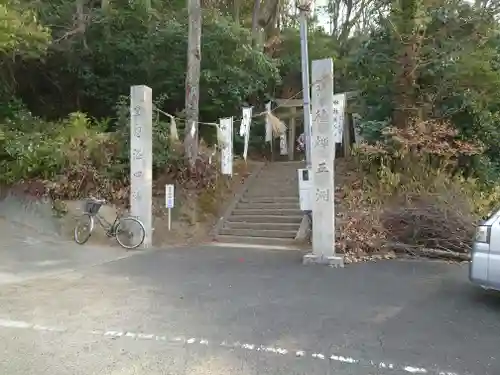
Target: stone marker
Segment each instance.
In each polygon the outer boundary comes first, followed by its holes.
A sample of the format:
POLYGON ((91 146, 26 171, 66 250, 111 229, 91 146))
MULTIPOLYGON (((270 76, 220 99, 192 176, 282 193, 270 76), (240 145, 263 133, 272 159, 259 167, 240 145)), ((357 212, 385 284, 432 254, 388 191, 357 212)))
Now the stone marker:
POLYGON ((131 87, 131 103, 130 154, 130 179, 131 183, 130 198, 131 215, 136 217, 143 223, 145 230, 144 248, 151 247, 152 243, 152 89, 147 86, 141 85, 131 87))
POLYGON ((311 99, 312 111, 311 167, 313 184, 312 201, 312 215, 313 219, 312 242, 313 252, 304 256, 303 263, 321 263, 343 268, 343 258, 336 255, 335 250, 334 168, 335 147, 333 103, 333 59, 324 59, 312 61, 312 95, 311 99))

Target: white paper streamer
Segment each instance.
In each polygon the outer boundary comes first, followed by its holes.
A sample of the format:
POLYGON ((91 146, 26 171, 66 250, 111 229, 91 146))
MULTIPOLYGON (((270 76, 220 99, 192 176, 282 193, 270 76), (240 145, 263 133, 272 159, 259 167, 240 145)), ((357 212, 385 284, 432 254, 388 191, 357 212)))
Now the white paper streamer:
POLYGON ((287 134, 286 131, 280 135, 280 155, 288 155, 287 135, 287 134))
POLYGON ((233 117, 220 119, 220 125, 219 127, 224 139, 224 143, 222 143, 221 148, 221 173, 225 175, 232 175, 233 167, 233 139, 232 135, 233 129, 233 118, 233 117))
MULTIPOLYGON (((266 122, 265 127, 266 125, 265 132, 265 142, 271 142, 272 138, 272 126, 269 120, 268 121, 268 116, 266 116, 266 122)), ((271 102, 269 102, 265 104, 266 112, 270 113, 271 109, 271 102)))
POLYGON ((242 108, 242 120, 240 125, 239 134, 242 137, 246 135, 249 130, 251 120, 252 108, 253 107, 242 108))
POLYGON ((171 115, 170 122, 170 140, 172 143, 175 142, 179 141, 178 131, 177 128, 175 120, 176 119, 172 116, 171 115))
POLYGON ((343 139, 344 122, 345 114, 345 109, 346 97, 345 92, 341 94, 337 94, 333 96, 333 114, 334 134, 334 138, 336 143, 342 143, 343 139))
MULTIPOLYGON (((252 107, 247 107, 249 108, 243 108, 242 126, 244 127, 244 151, 243 156, 245 161, 247 158, 248 148, 251 122, 252 112, 252 107)), ((240 126, 240 136, 242 130, 240 126)))

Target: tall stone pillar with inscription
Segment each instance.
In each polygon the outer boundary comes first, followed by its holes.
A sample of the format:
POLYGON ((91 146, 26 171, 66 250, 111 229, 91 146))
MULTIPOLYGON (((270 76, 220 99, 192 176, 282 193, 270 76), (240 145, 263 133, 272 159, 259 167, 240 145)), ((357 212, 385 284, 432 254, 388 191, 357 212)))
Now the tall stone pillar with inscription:
POLYGON ((304 256, 303 263, 321 263, 343 268, 343 258, 335 254, 335 220, 334 197, 334 166, 335 148, 333 102, 334 89, 333 84, 333 59, 325 59, 312 61, 312 95, 311 99, 312 111, 311 170, 313 183, 312 202, 312 216, 313 220, 312 235, 313 252, 304 256))
POLYGON ((136 217, 143 223, 146 235, 143 244, 144 248, 151 247, 152 243, 152 90, 149 86, 140 85, 131 87, 131 105, 130 154, 130 199, 131 215, 136 217))

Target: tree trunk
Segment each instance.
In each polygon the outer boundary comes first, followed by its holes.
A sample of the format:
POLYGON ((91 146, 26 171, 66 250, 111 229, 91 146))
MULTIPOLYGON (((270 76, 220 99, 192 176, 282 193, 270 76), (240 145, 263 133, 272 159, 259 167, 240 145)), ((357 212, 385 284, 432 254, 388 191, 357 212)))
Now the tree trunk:
POLYGON ((199 88, 200 74, 202 18, 200 0, 187 0, 189 29, 188 30, 188 50, 187 61, 185 113, 186 119, 184 141, 185 156, 187 157, 191 165, 195 163, 198 151, 198 127, 199 105, 199 88))
POLYGON ((398 68, 395 79, 395 91, 393 121, 395 126, 402 128, 407 127, 411 122, 419 120, 417 91, 416 88, 416 79, 417 57, 415 51, 414 41, 410 39, 401 46, 401 50, 398 57, 398 68))
POLYGON ((398 48, 396 57, 397 61, 394 85, 394 101, 393 122, 396 127, 404 128, 413 122, 422 120, 422 113, 420 109, 420 96, 417 85, 418 73, 418 68, 421 61, 420 50, 427 21, 424 16, 424 4, 422 0, 402 0, 392 4, 391 16, 394 25, 393 32, 393 38, 398 48))
POLYGON ((101 9, 104 11, 108 11, 110 6, 110 0, 101 0, 101 9))
POLYGON ((260 8, 261 0, 254 0, 254 6, 252 16, 252 41, 254 46, 256 45, 259 39, 259 25, 258 20, 260 12, 260 8))
POLYGON ((233 0, 233 18, 235 23, 238 24, 240 23, 240 16, 241 0, 233 0))
POLYGON ((271 32, 276 26, 276 21, 279 14, 279 8, 280 0, 266 0, 263 5, 260 9, 258 20, 259 26, 271 32))

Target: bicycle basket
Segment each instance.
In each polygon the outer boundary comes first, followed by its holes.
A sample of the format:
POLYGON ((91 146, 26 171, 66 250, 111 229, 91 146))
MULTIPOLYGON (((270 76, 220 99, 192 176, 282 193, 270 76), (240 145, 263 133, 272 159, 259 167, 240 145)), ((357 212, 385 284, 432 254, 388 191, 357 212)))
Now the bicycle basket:
POLYGON ((103 204, 96 202, 92 200, 87 200, 84 204, 84 212, 91 215, 96 215, 103 204))

